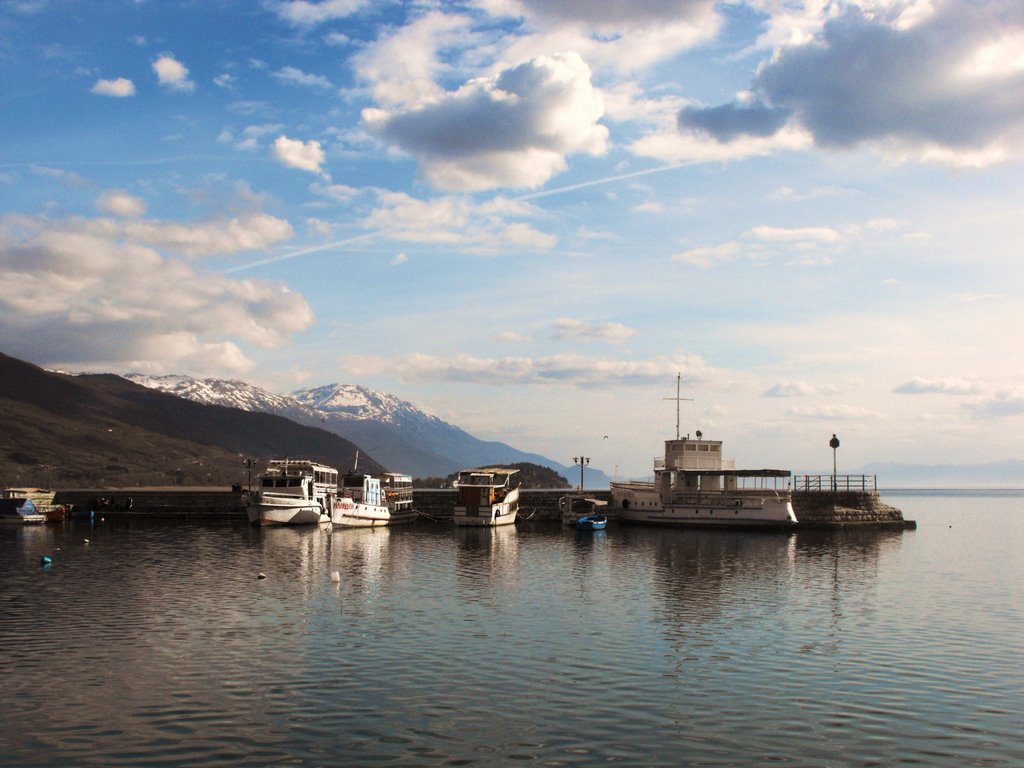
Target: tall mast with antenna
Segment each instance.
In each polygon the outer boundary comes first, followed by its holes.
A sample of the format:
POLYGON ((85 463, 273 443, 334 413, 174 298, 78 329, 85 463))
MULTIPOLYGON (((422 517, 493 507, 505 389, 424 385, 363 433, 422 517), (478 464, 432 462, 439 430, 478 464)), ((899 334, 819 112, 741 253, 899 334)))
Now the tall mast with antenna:
POLYGON ((663 398, 667 400, 675 400, 677 405, 676 412, 677 410, 676 427, 676 440, 680 440, 680 405, 681 401, 692 401, 692 398, 681 398, 680 394, 681 380, 681 372, 677 374, 677 393, 675 398, 663 398))

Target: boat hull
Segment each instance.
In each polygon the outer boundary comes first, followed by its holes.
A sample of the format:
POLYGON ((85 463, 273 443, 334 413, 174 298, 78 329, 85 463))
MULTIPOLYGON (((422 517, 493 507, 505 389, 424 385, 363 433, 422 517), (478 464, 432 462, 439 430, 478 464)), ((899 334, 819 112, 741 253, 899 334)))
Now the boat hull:
POLYGON ((701 494, 686 503, 663 504, 653 484, 632 483, 619 486, 612 484, 612 505, 616 518, 622 522, 648 525, 735 528, 789 528, 795 526, 797 521, 788 493, 725 492, 701 494))
POLYGON ((331 521, 335 527, 354 528, 378 527, 410 523, 416 519, 417 515, 414 510, 408 510, 392 513, 389 508, 382 506, 337 502, 334 507, 331 517, 331 521))
POLYGON ((575 521, 575 526, 578 530, 589 531, 595 531, 604 530, 607 525, 607 517, 604 515, 588 515, 575 521))
POLYGON ((304 503, 293 505, 267 504, 252 504, 247 507, 247 514, 250 524, 259 526, 284 525, 307 525, 325 522, 330 519, 319 504, 304 503))
POLYGON ((41 524, 46 522, 46 515, 35 513, 30 514, 23 514, 0 516, 0 524, 7 525, 24 525, 41 524))

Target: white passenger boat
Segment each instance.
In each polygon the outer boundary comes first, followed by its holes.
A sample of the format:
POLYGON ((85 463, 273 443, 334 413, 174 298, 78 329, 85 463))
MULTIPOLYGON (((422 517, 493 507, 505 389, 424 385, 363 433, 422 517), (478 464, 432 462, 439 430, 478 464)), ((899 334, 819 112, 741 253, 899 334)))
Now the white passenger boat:
POLYGON ((342 476, 338 497, 334 502, 331 519, 335 527, 375 527, 413 522, 417 516, 413 506, 412 476, 398 473, 384 473, 379 476, 354 473, 342 476))
POLYGON ((611 507, 619 521, 645 524, 726 527, 790 527, 797 522, 792 506, 790 471, 777 469, 736 469, 734 460, 722 457, 722 441, 705 440, 698 430, 695 438, 678 436, 678 416, 675 440, 665 440, 665 457, 654 461, 654 482, 635 481, 611 483, 611 507))
POLYGON ((456 526, 500 526, 515 523, 519 505, 519 481, 517 469, 497 468, 478 468, 460 471, 454 485, 457 492, 456 504, 454 508, 453 520, 456 526))
POLYGON ((338 473, 334 468, 311 461, 285 458, 271 461, 266 471, 260 476, 258 489, 253 495, 247 507, 247 514, 250 524, 261 526, 313 524, 330 521, 332 508, 337 495, 338 473))

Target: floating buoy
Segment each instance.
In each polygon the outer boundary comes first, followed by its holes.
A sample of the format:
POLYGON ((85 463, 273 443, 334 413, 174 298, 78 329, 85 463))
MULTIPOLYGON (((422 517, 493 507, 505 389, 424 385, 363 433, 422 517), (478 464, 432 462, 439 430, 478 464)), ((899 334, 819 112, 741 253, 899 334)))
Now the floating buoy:
POLYGON ((44 555, 40 559, 40 565, 45 566, 52 564, 52 557, 44 555))
POLYGON ((90 542, 91 541, 87 538, 86 538, 83 540, 85 544, 89 544, 90 542))
POLYGON ((336 583, 340 582, 340 573, 337 571, 333 571, 331 574, 331 579, 332 583, 336 583))
POLYGON ((260 572, 257 577, 257 578, 261 580, 266 578, 266 577, 265 573, 261 572, 260 572))

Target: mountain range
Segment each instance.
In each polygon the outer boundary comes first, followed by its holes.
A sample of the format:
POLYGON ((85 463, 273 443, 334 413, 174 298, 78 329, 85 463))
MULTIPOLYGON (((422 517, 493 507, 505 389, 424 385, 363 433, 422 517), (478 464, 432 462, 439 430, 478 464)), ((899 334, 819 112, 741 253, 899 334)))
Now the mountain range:
MULTIPOLYGON (((358 447, 338 435, 273 414, 200 403, 141 386, 113 374, 70 375, 48 371, 0 353, 0 417, 4 438, 0 452, 0 479, 4 484, 73 487, 144 485, 222 485, 247 483, 249 470, 261 471, 262 466, 249 467, 245 460, 259 457, 288 456, 316 459, 340 468, 351 467, 358 447)), ((363 453, 359 466, 372 473, 383 469, 373 456, 363 453)))
MULTIPOLYGON (((501 442, 482 440, 395 396, 358 385, 337 383, 298 390, 286 395, 274 393, 242 381, 211 378, 199 379, 179 375, 153 376, 129 374, 125 377, 136 384, 198 402, 278 415, 301 424, 325 429, 355 444, 389 469, 421 477, 443 477, 467 467, 491 464, 533 463, 545 466, 574 481, 579 475, 578 467, 567 466, 541 455, 520 450, 501 442)), ((584 478, 587 487, 599 487, 607 484, 608 477, 598 469, 586 468, 584 478)))

